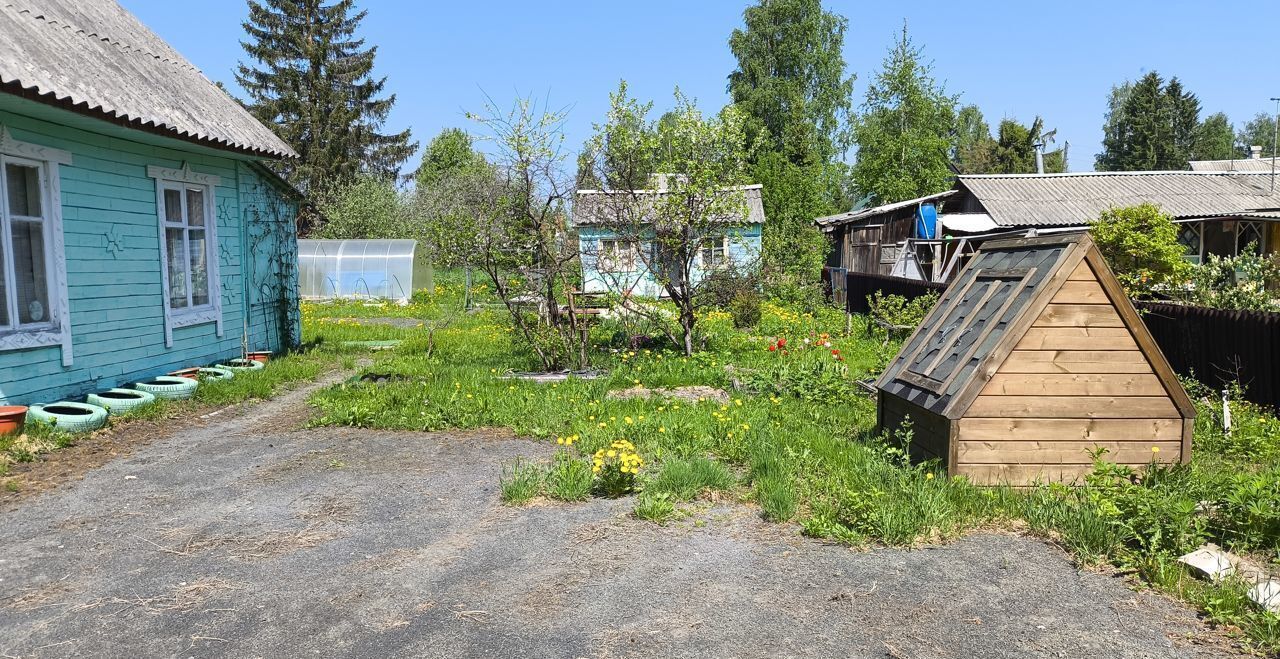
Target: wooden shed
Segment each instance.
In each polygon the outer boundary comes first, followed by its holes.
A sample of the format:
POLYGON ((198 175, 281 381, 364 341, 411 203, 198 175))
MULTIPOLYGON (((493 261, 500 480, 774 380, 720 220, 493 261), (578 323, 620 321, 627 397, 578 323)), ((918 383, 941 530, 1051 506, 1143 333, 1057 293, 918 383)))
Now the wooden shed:
POLYGON ((1023 485, 1038 481, 1070 482, 1091 471, 1090 449, 1108 448, 1106 459, 1133 466, 1189 460, 1195 407, 1087 233, 1079 232, 987 242, 961 272, 878 380, 878 427, 891 430, 911 418, 913 458, 942 460, 951 475, 964 475, 975 483, 1023 485))

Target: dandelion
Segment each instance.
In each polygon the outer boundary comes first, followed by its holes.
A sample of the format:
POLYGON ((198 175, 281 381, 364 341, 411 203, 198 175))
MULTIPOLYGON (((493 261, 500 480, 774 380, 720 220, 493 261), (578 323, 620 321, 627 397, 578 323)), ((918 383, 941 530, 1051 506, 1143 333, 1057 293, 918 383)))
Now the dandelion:
POLYGON ((1158 446, 1152 446, 1151 449, 1152 453, 1158 453, 1160 449, 1159 448, 1158 446))
POLYGON ((589 421, 593 421, 595 420, 595 416, 594 415, 590 415, 588 418, 589 421))
POLYGON ((665 427, 659 427, 658 430, 659 433, 665 433, 665 427))
POLYGON ((556 437, 556 443, 559 445, 563 445, 566 443, 565 442, 564 438, 560 437, 556 437))
POLYGON ((600 422, 597 424, 599 428, 606 428, 607 426, 608 425, 604 422, 600 422))
POLYGON ((930 472, 925 475, 926 480, 932 480, 934 477, 934 473, 930 472))
POLYGON ((741 406, 742 404, 742 400, 740 399, 735 399, 734 402, 735 406, 741 406))
POLYGON ((623 418, 626 424, 633 424, 633 419, 629 416, 623 418))
POLYGON ((613 458, 617 456, 617 451, 612 449, 606 452, 606 457, 613 458))

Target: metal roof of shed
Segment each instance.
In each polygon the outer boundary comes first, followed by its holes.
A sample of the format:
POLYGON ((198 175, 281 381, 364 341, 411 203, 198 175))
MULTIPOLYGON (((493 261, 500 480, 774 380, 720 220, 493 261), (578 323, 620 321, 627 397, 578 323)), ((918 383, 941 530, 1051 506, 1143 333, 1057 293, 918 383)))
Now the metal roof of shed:
POLYGON ((10 0, 0 3, 0 33, 5 37, 0 52, 0 90, 134 128, 222 149, 268 157, 296 157, 294 150, 142 23, 113 0, 10 0))
POLYGON ((1270 192, 1266 175, 1237 172, 1175 172, 1096 172, 1038 175, 961 175, 959 181, 981 204, 997 225, 1007 227, 1050 226, 1077 226, 1087 224, 1108 209, 1152 202, 1174 218, 1219 217, 1280 208, 1280 191, 1270 192))

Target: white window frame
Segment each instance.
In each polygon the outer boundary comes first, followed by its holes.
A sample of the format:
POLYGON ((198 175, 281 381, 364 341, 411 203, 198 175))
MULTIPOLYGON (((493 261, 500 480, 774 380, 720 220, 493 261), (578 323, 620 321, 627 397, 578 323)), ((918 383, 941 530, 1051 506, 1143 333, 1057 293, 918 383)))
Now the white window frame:
POLYGON ((731 264, 729 238, 728 234, 722 234, 718 236, 709 237, 699 246, 698 255, 698 266, 704 271, 709 271, 727 268, 731 264), (720 260, 715 259, 717 249, 720 253, 720 260), (709 264, 706 257, 709 252, 712 257, 709 264), (715 244, 718 238, 720 244, 715 244))
POLYGON ((6 302, 8 306, 9 324, 0 328, 0 351, 20 350, 61 345, 63 367, 73 363, 61 202, 59 165, 72 165, 72 154, 68 151, 14 140, 5 126, 0 126, 0 228, 5 270, 6 302), (12 220, 8 209, 7 178, 4 167, 8 162, 38 168, 47 293, 49 303, 48 322, 20 325, 17 306, 15 262, 12 244, 12 220))
MULTIPOLYGON (((165 328, 165 347, 173 347, 173 329, 203 324, 214 323, 217 337, 223 337, 222 302, 222 288, 218 265, 219 261, 215 192, 221 177, 191 171, 187 164, 178 169, 147 166, 147 176, 156 180, 156 212, 158 220, 162 294, 165 328), (204 197, 205 239, 206 261, 208 265, 209 304, 174 310, 170 305, 170 290, 167 229, 180 227, 190 230, 189 215, 186 211, 187 189, 200 189, 204 197), (184 223, 169 223, 166 218, 164 194, 166 189, 181 189, 184 223)), ((184 262, 190 278, 190 257, 188 253, 184 262)), ((188 301, 193 293, 188 285, 188 301)), ((187 237, 184 231, 184 250, 187 243, 187 237)))
POLYGON ((602 273, 627 273, 636 271, 636 262, 638 258, 638 249, 636 241, 620 238, 600 238, 598 242, 598 255, 597 259, 598 271, 602 273), (610 249, 605 247, 607 242, 614 246, 610 249))

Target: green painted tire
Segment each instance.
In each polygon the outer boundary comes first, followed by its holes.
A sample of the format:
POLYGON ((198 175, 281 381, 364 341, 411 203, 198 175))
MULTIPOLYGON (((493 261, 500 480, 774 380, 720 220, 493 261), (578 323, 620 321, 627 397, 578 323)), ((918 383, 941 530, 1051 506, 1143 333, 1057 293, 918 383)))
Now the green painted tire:
POLYGON ((218 364, 214 367, 216 368, 234 371, 254 371, 264 369, 264 364, 255 360, 243 359, 230 359, 226 363, 218 364))
POLYGON ((81 433, 94 431, 105 425, 108 414, 107 409, 91 404, 62 401, 45 405, 37 405, 29 407, 27 415, 28 421, 51 426, 58 430, 73 433, 81 433))
POLYGON ((114 388, 103 392, 89 394, 86 398, 86 403, 106 409, 110 415, 116 415, 123 414, 138 408, 154 403, 156 396, 150 392, 136 389, 114 388))
POLYGON ((172 399, 183 399, 191 397, 195 392, 199 381, 189 378, 173 376, 157 376, 151 379, 132 384, 134 389, 151 393, 157 398, 172 399))

